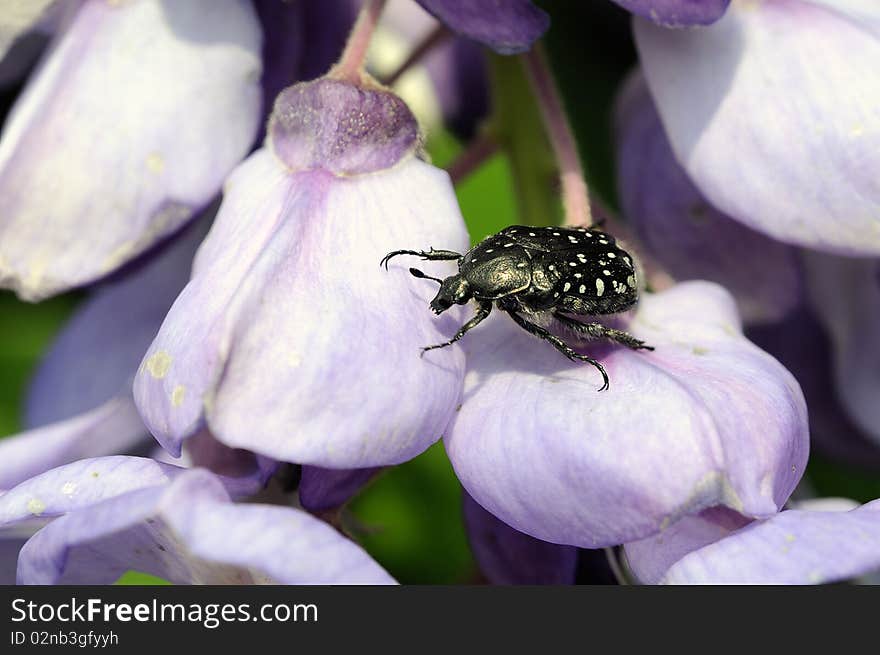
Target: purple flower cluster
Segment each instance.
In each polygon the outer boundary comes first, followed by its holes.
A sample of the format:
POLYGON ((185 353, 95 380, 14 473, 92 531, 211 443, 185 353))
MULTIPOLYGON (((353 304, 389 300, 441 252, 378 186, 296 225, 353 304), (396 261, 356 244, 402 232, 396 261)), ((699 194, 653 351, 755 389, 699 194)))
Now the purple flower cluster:
MULTIPOLYGON (((468 250, 469 239, 449 174, 427 162, 421 128, 407 103, 363 71, 364 53, 383 1, 283 5, 277 0, 192 2, 57 0, 0 16, 0 76, 22 74, 33 54, 15 45, 36 30, 53 35, 7 118, 0 140, 0 284, 31 302, 97 282, 41 362, 29 390, 23 433, 0 440, 0 577, 26 584, 110 583, 132 569, 180 583, 394 584, 393 578, 324 514, 346 503, 380 469, 410 460, 441 439, 465 494, 464 518, 476 559, 489 580, 499 583, 571 583, 580 550, 621 546, 630 575, 644 583, 813 583, 859 578, 880 569, 880 506, 839 500, 790 501, 806 467, 812 430, 815 443, 880 448, 880 380, 879 171, 880 81, 870 64, 880 58, 880 8, 864 0, 711 1, 615 0, 632 14, 641 64, 621 89, 614 123, 620 198, 650 285, 634 310, 610 319, 655 348, 651 353, 580 341, 578 349, 602 361, 612 385, 601 394, 598 370, 567 359, 495 314, 455 345, 418 356, 419 347, 449 340, 469 314, 459 307, 436 318, 427 309, 434 283, 410 275, 403 257, 380 269, 383 254, 411 245, 468 250), (793 354, 792 343, 808 329, 831 338, 827 359, 811 346, 793 354), (296 495, 283 484, 290 463, 302 468, 296 495)), ((502 54, 526 53, 548 28, 551 17, 526 1, 417 0, 473 58, 477 42, 502 54)), ((445 48, 430 69, 446 108, 462 109, 462 49, 445 48)), ((455 272, 451 262, 428 262, 425 271, 440 278, 455 272)))

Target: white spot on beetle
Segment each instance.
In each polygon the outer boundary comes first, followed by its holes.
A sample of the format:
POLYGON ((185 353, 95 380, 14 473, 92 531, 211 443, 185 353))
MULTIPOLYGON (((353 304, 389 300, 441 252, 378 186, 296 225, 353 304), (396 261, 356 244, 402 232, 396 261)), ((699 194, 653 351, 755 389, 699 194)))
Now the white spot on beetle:
POLYGON ((532 237, 534 237, 537 235, 533 232, 529 232, 528 235, 532 237))
POLYGON ((558 232, 552 232, 553 236, 560 236, 560 233, 558 232))
POLYGON ((617 256, 614 253, 610 252, 606 254, 609 258, 613 259, 617 256))
POLYGON ((508 243, 503 246, 503 247, 508 248, 514 245, 514 243, 508 243))
POLYGON ((579 293, 584 294, 586 291, 586 285, 580 285, 579 289, 579 293))
POLYGON ((609 270, 605 269, 603 269, 603 274, 606 276, 610 276, 611 274, 609 270))
POLYGON ((627 283, 630 287, 635 288, 636 286, 636 281, 634 276, 630 275, 627 279, 627 283))
POLYGON ((599 243, 605 245, 607 245, 609 243, 608 241, 604 239, 600 239, 599 243))
POLYGON ((600 278, 596 278, 595 282, 596 284, 596 289, 598 297, 603 295, 605 286, 603 280, 600 278))
POLYGON ((563 290, 564 292, 568 292, 571 287, 571 284, 568 282, 567 281, 564 285, 563 290))
POLYGON ((581 273, 576 273, 575 272, 574 277, 579 279, 580 277, 581 279, 582 275, 581 273))
POLYGON ((490 248, 486 250, 486 253, 491 253, 495 250, 490 248))
POLYGON ((569 262, 569 265, 573 267, 575 267, 579 264, 576 262, 569 262))

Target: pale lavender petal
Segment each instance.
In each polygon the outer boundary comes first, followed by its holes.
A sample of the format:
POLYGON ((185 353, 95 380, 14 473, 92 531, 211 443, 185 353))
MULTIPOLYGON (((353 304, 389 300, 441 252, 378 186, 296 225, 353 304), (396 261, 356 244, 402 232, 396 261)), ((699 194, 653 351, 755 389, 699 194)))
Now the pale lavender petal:
POLYGON ((111 583, 129 569, 157 575, 177 584, 198 583, 216 584, 270 582, 289 584, 393 584, 393 579, 358 546, 341 535, 330 526, 301 511, 285 507, 256 505, 232 505, 218 480, 205 471, 193 471, 182 475, 170 485, 136 491, 64 516, 42 529, 22 548, 18 571, 18 583, 33 584, 111 583))
POLYGON ((195 252, 210 226, 213 212, 209 211, 161 250, 134 268, 98 287, 67 323, 42 360, 30 385, 25 415, 26 427, 38 427, 87 412, 120 395, 130 398, 131 382, 142 358, 174 300, 188 280, 195 252))
POLYGON ((81 459, 129 451, 139 444, 147 441, 150 437, 130 396, 121 396, 112 399, 92 410, 67 419, 0 439, 0 490, 8 489, 44 471, 81 459))
MULTIPOLYGON (((281 460, 337 468, 362 468, 397 463, 418 454, 439 437, 458 401, 464 358, 459 348, 448 348, 420 359, 419 347, 448 339, 460 322, 461 312, 435 320, 426 306, 434 291, 432 282, 412 278, 401 260, 386 271, 377 264, 385 253, 404 247, 466 249, 468 240, 447 174, 413 158, 381 173, 338 179, 320 171, 288 175, 265 149, 254 154, 231 177, 218 219, 197 257, 194 278, 178 299, 146 356, 135 384, 136 401, 152 433, 173 453, 179 452, 181 441, 200 428, 205 411, 211 431, 221 442, 281 460)), ((454 270, 454 265, 425 266, 436 274, 454 270)))
POLYGON ((743 225, 720 212, 705 200, 676 161, 642 75, 637 72, 625 82, 617 103, 617 180, 623 210, 647 250, 674 278, 679 280, 706 279, 723 285, 733 294, 745 322, 771 322, 779 320, 794 308, 802 297, 802 276, 795 248, 772 239, 743 225))
POLYGON ((730 4, 731 0, 613 0, 618 4, 634 14, 645 17, 658 24, 667 27, 685 27, 699 25, 708 25, 720 19, 730 4))
POLYGON ((657 349, 652 353, 596 344, 588 350, 602 361, 610 378, 610 390, 598 394, 602 379, 591 365, 569 362, 547 344, 532 338, 504 316, 493 317, 462 340, 469 361, 463 403, 445 443, 450 459, 463 485, 479 504, 514 528, 543 540, 594 548, 644 538, 667 527, 684 515, 721 504, 749 516, 769 516, 780 509, 804 471, 808 447, 807 411, 797 381, 777 362, 742 337, 732 298, 715 284, 690 281, 661 293, 644 296, 628 330, 657 349))
POLYGON ((815 584, 841 581, 872 573, 880 568, 880 500, 850 511, 822 511, 786 510, 765 521, 756 521, 724 538, 685 555, 669 568, 660 582, 671 584, 815 584))
POLYGON ((528 0, 508 0, 502 4, 494 0, 416 0, 422 7, 447 26, 450 30, 488 46, 497 52, 504 54, 513 54, 526 51, 549 27, 550 19, 548 15, 528 0))
POLYGON ((0 194, 5 199, 0 229, 0 285, 14 289, 22 298, 37 300, 106 275, 179 228, 214 197, 226 175, 248 150, 258 127, 260 107, 260 29, 251 5, 235 0, 197 0, 179 3, 146 0, 122 3, 86 2, 69 27, 60 33, 7 120, 0 144, 0 194))
POLYGON ((831 338, 833 353, 833 367, 836 395, 844 409, 864 434, 876 444, 880 442, 880 403, 876 402, 880 394, 880 261, 873 259, 853 259, 807 252, 805 258, 812 306, 831 338))
POLYGON ((574 584, 578 554, 575 547, 554 544, 536 539, 512 528, 485 510, 465 492, 463 502, 464 518, 472 551, 481 570, 490 583, 503 585, 524 584, 574 584))
POLYGON ((125 456, 111 456, 77 461, 42 473, 25 481, 0 496, 0 525, 5 526, 36 517, 48 518, 64 514, 134 490, 165 484, 186 470, 181 468, 164 464, 145 458, 125 456))
POLYGON ((721 539, 753 521, 725 507, 708 508, 696 515, 685 517, 658 534, 643 540, 625 544, 625 555, 630 568, 640 582, 644 584, 657 584, 672 565, 687 554, 721 539))
POLYGON ((721 211, 752 228, 785 242, 841 253, 872 254, 880 253, 880 232, 877 228, 877 208, 880 201, 880 119, 880 80, 874 63, 880 59, 880 4, 863 0, 812 2, 788 0, 778 2, 734 3, 718 23, 696 30, 669 30, 638 18, 634 27, 642 65, 676 156, 705 197, 721 211))
POLYGON ((300 502, 305 509, 312 512, 318 512, 339 507, 345 504, 380 472, 382 468, 344 469, 329 469, 312 466, 303 466, 298 491, 300 502))

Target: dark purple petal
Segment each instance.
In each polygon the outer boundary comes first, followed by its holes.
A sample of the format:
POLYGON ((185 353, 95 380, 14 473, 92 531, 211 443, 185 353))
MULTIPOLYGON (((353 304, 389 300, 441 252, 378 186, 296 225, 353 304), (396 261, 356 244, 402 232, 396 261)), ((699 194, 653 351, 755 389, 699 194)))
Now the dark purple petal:
POLYGON ((833 355, 834 385, 840 404, 862 432, 876 444, 880 444, 880 321, 880 260, 847 258, 817 253, 804 253, 812 307, 830 336, 833 355))
POLYGON ((750 328, 746 333, 751 340, 778 359, 797 379, 804 393, 809 413, 811 441, 815 449, 826 455, 858 467, 880 468, 880 447, 848 416, 839 399, 832 362, 831 344, 828 336, 811 310, 801 306, 780 323, 750 328))
POLYGON ((512 528, 485 510, 465 492, 463 500, 464 519, 472 551, 482 571, 490 583, 503 585, 526 584, 572 584, 575 579, 578 555, 576 547, 554 544, 536 539, 512 528))
POLYGON ((875 119, 880 99, 880 81, 874 62, 880 60, 880 3, 789 0, 784 2, 735 2, 721 20, 711 26, 690 30, 669 30, 642 19, 635 20, 635 36, 642 66, 676 157, 708 201, 725 214, 780 241, 843 254, 880 254, 880 232, 877 228, 877 208, 880 203, 880 147, 880 122, 875 119))
POLYGON ((278 462, 245 450, 228 447, 216 440, 208 430, 202 430, 186 442, 185 451, 188 461, 187 467, 199 467, 207 469, 223 478, 225 486, 233 497, 241 497, 251 495, 264 488, 269 479, 278 468, 278 462))
POLYGON ((549 27, 550 19, 546 13, 527 0, 510 0, 500 3, 495 0, 416 0, 420 5, 454 32, 484 44, 502 54, 513 54, 527 51, 535 40, 539 38, 549 27))
POLYGON ((336 508, 345 504, 382 470, 381 468, 349 469, 340 469, 336 470, 312 466, 303 466, 298 492, 301 505, 306 509, 313 512, 318 512, 336 508))
POLYGON ((667 27, 685 27, 699 25, 708 25, 720 19, 724 14, 730 4, 731 0, 612 0, 634 14, 645 17, 658 24, 667 27))
POLYGON ((108 584, 130 569, 156 575, 178 584, 207 583, 358 584, 392 584, 394 580, 358 546, 341 535, 328 525, 299 510, 279 506, 231 504, 219 480, 204 470, 186 472, 167 486, 137 490, 63 516, 39 531, 21 550, 17 581, 24 584, 108 584))
POLYGON ((264 115, 268 116, 277 95, 286 87, 296 82, 316 78, 328 70, 341 54, 356 14, 356 4, 350 0, 323 0, 319 2, 289 2, 281 0, 255 0, 254 5, 263 29, 263 58, 264 66, 262 79, 264 115))
POLYGON ((0 285, 32 301, 102 278, 180 228, 213 199, 226 175, 251 147, 260 120, 260 28, 251 4, 234 0, 194 0, 187 2, 138 1, 133 3, 85 2, 67 29, 61 31, 9 115, 0 140, 0 195, 4 200, 0 220, 0 285))
POLYGON ((705 279, 720 283, 733 293, 745 322, 770 322, 778 320, 795 307, 802 297, 802 276, 795 248, 781 243, 749 228, 718 211, 702 196, 676 161, 641 73, 636 73, 626 81, 617 103, 617 150, 618 184, 623 210, 648 252, 675 278, 680 280, 705 279))
POLYGON ((370 173, 390 168, 419 149, 421 140, 417 122, 405 103, 394 94, 379 90, 367 90, 348 83, 330 79, 321 79, 313 82, 298 84, 283 91, 276 100, 268 128, 267 146, 291 172, 321 169, 339 175, 352 175, 370 173))
POLYGON ((491 317, 462 340, 468 361, 463 404, 444 443, 458 477, 477 502, 514 528, 543 540, 594 548, 635 540, 661 531, 685 515, 720 504, 750 516, 772 516, 785 502, 804 470, 808 447, 807 411, 797 382, 779 363, 743 338, 732 298, 717 285, 692 281, 643 298, 627 329, 657 350, 648 352, 595 344, 587 350, 602 361, 610 378, 610 390, 598 394, 601 378, 591 365, 569 362, 550 346, 529 336, 505 316, 491 317))

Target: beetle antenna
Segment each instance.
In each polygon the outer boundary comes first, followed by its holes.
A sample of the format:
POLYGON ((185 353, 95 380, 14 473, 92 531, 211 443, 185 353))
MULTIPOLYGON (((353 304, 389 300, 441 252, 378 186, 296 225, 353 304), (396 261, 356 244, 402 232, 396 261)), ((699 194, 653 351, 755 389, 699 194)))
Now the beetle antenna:
POLYGON ((420 270, 415 268, 410 268, 409 271, 414 277, 424 279, 429 279, 442 284, 443 280, 433 277, 427 275, 420 270))

